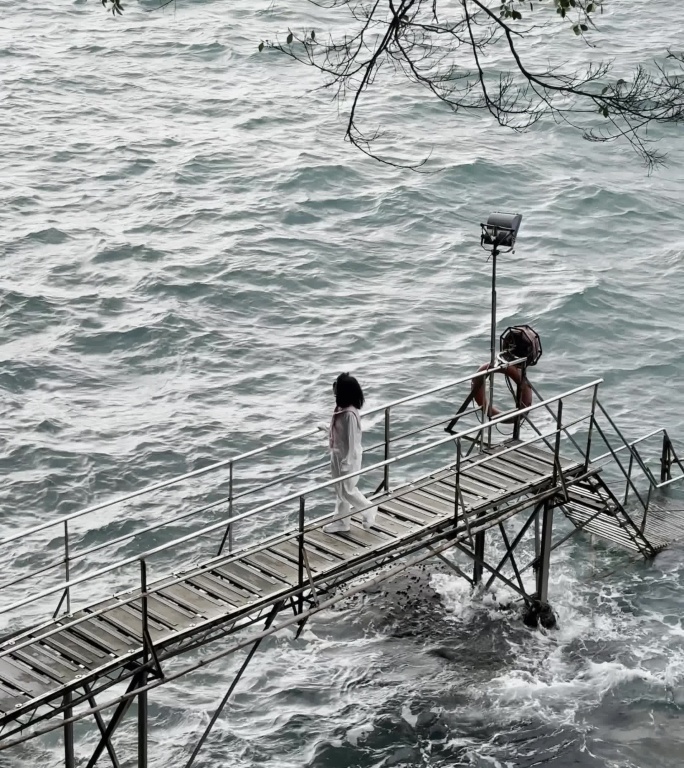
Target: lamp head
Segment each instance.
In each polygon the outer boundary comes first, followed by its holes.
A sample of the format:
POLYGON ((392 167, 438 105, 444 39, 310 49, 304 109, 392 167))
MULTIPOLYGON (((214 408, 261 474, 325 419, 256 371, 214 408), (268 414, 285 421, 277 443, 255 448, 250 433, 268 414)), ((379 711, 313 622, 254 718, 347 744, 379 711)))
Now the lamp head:
POLYGON ((481 225, 482 229, 481 242, 481 246, 491 246, 494 251, 503 248, 510 250, 514 247, 517 234, 521 224, 522 219, 522 215, 518 214, 492 213, 489 217, 486 224, 481 225))

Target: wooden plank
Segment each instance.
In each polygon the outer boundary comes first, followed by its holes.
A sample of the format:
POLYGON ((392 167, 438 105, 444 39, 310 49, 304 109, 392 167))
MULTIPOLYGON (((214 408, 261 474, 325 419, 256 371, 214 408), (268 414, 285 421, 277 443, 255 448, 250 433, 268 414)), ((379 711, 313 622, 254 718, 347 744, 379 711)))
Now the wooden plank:
MULTIPOLYGON (((378 511, 376 515, 374 526, 384 532, 397 538, 403 538, 420 527, 406 521, 397 518, 382 511, 378 511)), ((357 522, 361 520, 360 515, 357 522)))
POLYGON ((57 653, 42 648, 36 643, 11 653, 10 658, 15 658, 49 678, 61 683, 66 683, 74 679, 77 674, 81 674, 80 668, 67 660, 59 657, 57 653))
POLYGON ((397 499, 383 501, 379 504, 380 508, 398 517, 417 524, 422 527, 429 524, 435 520, 435 516, 426 513, 422 510, 405 503, 397 499))
MULTIPOLYGON (((437 482, 421 489, 421 491, 432 496, 436 496, 450 507, 453 512, 456 496, 454 487, 441 482, 437 482)), ((461 494, 465 505, 467 509, 477 508, 487 502, 484 498, 469 493, 461 489, 461 494)))
MULTIPOLYGON (((483 500, 490 500, 502 495, 502 490, 477 481, 461 474, 460 481, 460 485, 461 489, 479 497, 483 500)), ((454 488, 455 484, 454 477, 446 476, 439 481, 454 488)))
POLYGON ((381 548, 394 541, 394 538, 373 530, 365 530, 362 525, 351 519, 350 530, 341 534, 341 536, 357 543, 371 550, 381 548))
POLYGON ((192 576, 189 581, 198 587, 205 590, 210 594, 220 599, 228 605, 231 611, 234 611, 241 606, 258 599, 259 595, 253 594, 248 597, 238 591, 232 582, 228 581, 220 576, 219 573, 209 572, 192 576))
POLYGON ((277 556, 268 550, 262 550, 243 558, 244 561, 289 584, 294 585, 298 583, 298 570, 288 562, 277 556))
MULTIPOLYGON (((532 457, 540 460, 552 466, 554 462, 554 453, 546 449, 542 449, 533 445, 525 445, 517 447, 515 452, 520 454, 532 456, 532 457)), ((580 465, 582 463, 576 460, 574 461, 560 456, 560 464, 563 469, 574 468, 580 465)))
MULTIPOLYGON (((318 554, 312 546, 307 547, 307 556, 310 568, 314 572, 325 572, 337 564, 334 560, 322 554, 318 554)), ((284 558, 298 566, 299 558, 299 544, 293 540, 287 540, 271 546, 270 550, 279 554, 284 558)))
POLYGON ((9 714, 15 710, 19 704, 23 704, 31 700, 26 695, 7 686, 0 683, 0 712, 9 714))
MULTIPOLYGON (((142 609, 134 604, 122 604, 110 608, 100 618, 113 625, 123 633, 133 637, 140 643, 142 636, 142 609)), ((166 637, 174 627, 161 623, 153 615, 153 608, 158 608, 151 596, 148 601, 148 629, 153 642, 166 637)), ((156 610, 155 615, 160 615, 156 610)))
POLYGON ((403 497, 406 502, 418 507, 423 510, 433 514, 437 518, 442 518, 454 515, 453 501, 451 505, 444 500, 436 496, 419 491, 413 491, 403 497))
POLYGON ((142 624, 141 619, 127 611, 122 607, 111 607, 100 618, 118 629, 125 635, 135 640, 139 646, 142 636, 142 624))
POLYGON ((485 467, 489 470, 512 479, 519 482, 530 483, 537 483, 544 477, 535 472, 515 464, 506 462, 505 457, 495 457, 488 459, 485 467))
POLYGON ((355 558, 366 550, 365 549, 343 537, 325 533, 320 529, 314 529, 306 533, 307 540, 315 544, 317 548, 326 551, 332 556, 340 560, 345 561, 355 558))
MULTIPOLYGON (((185 628, 196 621, 196 614, 186 610, 174 603, 163 599, 159 591, 148 595, 148 627, 152 636, 154 628, 160 638, 169 634, 168 629, 175 631, 179 628, 185 628)), ((135 623, 142 624, 142 597, 125 606, 126 612, 134 616, 135 623)))
POLYGON ((113 656, 125 656, 129 650, 140 648, 140 640, 135 641, 127 635, 123 634, 107 623, 103 622, 101 618, 97 617, 79 623, 70 628, 69 631, 100 647, 113 656))
POLYGON ((178 604, 183 608, 196 614, 202 615, 209 619, 232 611, 232 604, 221 601, 202 593, 190 583, 180 583, 168 586, 158 593, 165 598, 178 604))
POLYGON ((18 689, 30 698, 35 698, 43 695, 54 688, 54 683, 50 679, 39 674, 20 662, 6 656, 0 659, 0 681, 10 686, 18 689))
POLYGON ((59 652, 73 662, 82 665, 87 668, 91 669, 99 666, 109 659, 107 655, 100 649, 65 631, 63 631, 41 639, 41 642, 59 652))
POLYGON ((530 455, 524 455, 517 451, 512 451, 501 455, 494 453, 497 457, 510 463, 527 469, 541 476, 545 476, 551 474, 552 470, 552 466, 530 455))
POLYGON ((492 471, 486 469, 484 466, 479 465, 477 466, 469 466, 464 471, 464 476, 475 479, 482 483, 487 484, 506 492, 511 492, 515 490, 519 490, 524 484, 499 475, 492 471))
POLYGON ((284 582, 238 561, 234 561, 215 566, 211 569, 218 571, 222 576, 235 584, 238 593, 247 597, 250 591, 257 594, 271 594, 283 586, 284 582))

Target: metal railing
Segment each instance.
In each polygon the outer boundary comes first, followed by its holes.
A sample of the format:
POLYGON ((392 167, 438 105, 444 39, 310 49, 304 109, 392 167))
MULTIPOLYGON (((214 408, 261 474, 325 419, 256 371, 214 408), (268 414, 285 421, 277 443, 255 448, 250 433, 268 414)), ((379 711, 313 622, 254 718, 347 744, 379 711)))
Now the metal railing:
POLYGON ((684 478, 684 467, 665 428, 657 428, 629 442, 601 402, 597 401, 592 427, 607 450, 599 455, 590 458, 592 465, 599 467, 609 462, 612 466, 616 467, 624 483, 624 491, 619 500, 624 507, 632 497, 643 514, 639 527, 643 533, 646 525, 653 493, 669 487, 684 478), (656 446, 650 457, 644 453, 647 444, 655 442, 656 446), (651 463, 659 463, 659 479, 655 476, 651 463), (674 466, 679 467, 680 473, 673 476, 672 471, 674 466), (626 463, 621 459, 629 457, 626 463))
MULTIPOLYGON (((235 516, 233 523, 293 502, 297 504, 297 528, 284 534, 276 534, 254 545, 243 548, 239 553, 210 559, 202 564, 207 567, 217 560, 227 564, 256 551, 287 541, 296 540, 299 544, 298 572, 299 582, 294 594, 302 596, 308 585, 313 585, 304 547, 306 534, 321 527, 329 518, 329 513, 306 523, 306 500, 318 491, 329 489, 339 480, 331 480, 286 496, 235 516)), ((492 453, 484 453, 469 463, 470 467, 479 466, 522 445, 553 439, 555 448, 554 483, 560 470, 559 453, 562 433, 569 428, 593 419, 598 380, 515 412, 521 419, 534 411, 556 403, 557 409, 554 429, 492 453), (563 403, 572 397, 592 390, 592 406, 587 412, 567 422, 563 420, 563 403)), ((430 471, 412 479, 410 487, 390 493, 389 498, 397 498, 434 481, 434 475, 444 469, 458 470, 461 459, 463 441, 477 441, 482 432, 510 421, 510 412, 494 419, 395 456, 344 476, 355 477, 396 465, 405 460, 451 445, 456 447, 456 459, 441 467, 432 467, 430 471)), ((109 565, 74 579, 64 585, 67 589, 103 576, 129 564, 136 563, 141 577, 139 588, 125 590, 115 595, 120 606, 143 600, 142 623, 142 634, 147 654, 154 655, 154 647, 149 639, 145 603, 148 592, 146 573, 148 558, 162 551, 168 551, 199 537, 220 530, 226 521, 219 521, 198 531, 165 543, 140 554, 109 565)), ((0 653, 0 657, 29 645, 34 641, 29 636, 41 632, 41 637, 46 637, 107 613, 109 606, 105 606, 74 617, 61 618, 57 626, 48 621, 13 635, 10 647, 0 653)), ((0 614, 12 613, 37 601, 58 593, 63 586, 57 586, 28 596, 0 608, 0 614)), ((172 578, 164 578, 164 587, 184 581, 182 575, 175 573, 172 578)), ((580 452, 586 468, 589 445, 580 452)), ((459 499, 455 496, 454 516, 458 517, 459 499)), ((363 510, 356 510, 351 515, 363 510)))
MULTIPOLYGON (((329 461, 321 461, 236 493, 236 468, 250 459, 265 456, 284 446, 293 446, 320 434, 320 428, 316 427, 272 442, 266 445, 209 465, 56 518, 10 535, 0 541, 0 554, 7 545, 26 540, 30 536, 61 527, 63 556, 44 564, 28 573, 24 573, 0 585, 0 594, 7 589, 57 569, 63 569, 65 583, 69 583, 74 565, 92 555, 127 543, 146 534, 169 528, 175 524, 222 508, 227 511, 227 521, 232 520, 236 503, 255 497, 274 487, 316 474, 329 467, 329 461), (226 495, 210 503, 194 507, 161 522, 154 522, 129 532, 79 550, 74 547, 73 521, 93 516, 115 506, 121 507, 127 502, 165 490, 177 488, 188 481, 214 474, 220 471, 228 471, 228 491, 226 495)), ((396 408, 472 382, 479 374, 472 374, 397 399, 366 411, 362 416, 366 421, 379 413, 383 413, 384 431, 383 440, 366 449, 367 455, 382 448, 384 460, 390 457, 392 445, 447 424, 448 418, 395 435, 391 434, 392 413, 396 408)), ((227 522, 218 549, 219 555, 227 545, 229 553, 233 547, 233 526, 227 522)), ((55 611, 56 616, 65 603, 67 613, 71 613, 71 592, 66 588, 55 611)), ((389 488, 390 472, 389 463, 384 470, 382 487, 389 488)), ((462 417, 479 413, 479 408, 465 412, 462 417)), ((492 371, 491 375, 504 369, 498 367, 492 371)))
MULTIPOLYGON (((235 526, 243 521, 256 518, 280 506, 296 501, 298 509, 297 531, 286 534, 282 540, 297 537, 301 545, 304 535, 312 526, 319 527, 329 518, 329 514, 319 517, 312 523, 306 523, 306 499, 322 490, 330 489, 337 481, 331 479, 237 514, 234 508, 234 501, 273 486, 276 482, 270 481, 240 494, 233 494, 234 468, 238 462, 267 453, 275 447, 288 445, 316 434, 320 430, 312 429, 274 442, 266 446, 159 483, 13 534, 0 541, 0 547, 24 541, 29 537, 52 528, 63 531, 64 557, 3 586, 10 587, 55 567, 64 567, 64 581, 54 586, 34 592, 0 608, 0 615, 12 613, 35 602, 62 593, 55 616, 65 603, 67 615, 72 612, 75 587, 95 580, 161 553, 166 553, 211 534, 222 533, 224 543, 228 538, 230 554, 235 526), (164 523, 151 525, 80 551, 74 549, 69 523, 130 499, 146 495, 225 468, 229 470, 228 514, 215 522, 199 529, 77 576, 73 574, 72 564, 88 554, 122 542, 154 529, 170 525, 193 514, 225 504, 225 499, 179 515, 164 523)), ((366 417, 383 412, 384 441, 380 444, 384 459, 348 476, 366 475, 376 472, 382 473, 381 488, 386 491, 389 487, 391 467, 452 445, 456 446, 456 458, 452 455, 446 466, 458 466, 464 455, 463 443, 476 444, 482 440, 484 431, 511 423, 511 419, 530 419, 532 412, 557 405, 555 428, 546 434, 534 436, 532 442, 552 439, 557 452, 561 432, 567 436, 569 427, 582 422, 593 423, 597 389, 600 381, 592 382, 526 408, 516 409, 452 435, 445 436, 426 445, 391 456, 391 444, 441 426, 449 419, 443 419, 393 437, 391 433, 392 411, 397 407, 470 382, 483 374, 476 373, 418 393, 407 396, 370 410, 366 417), (592 389, 591 408, 578 419, 567 423, 562 418, 562 401, 592 389)), ((580 451, 586 466, 588 462, 591 429, 586 448, 580 451)), ((304 559, 300 558, 299 570, 302 580, 308 568, 304 559)), ((433 466, 427 475, 412 479, 416 483, 437 471, 433 466)), ((282 482, 302 473, 290 473, 282 482)), ((273 538, 260 542, 255 546, 262 547, 273 538)), ((217 556, 226 557, 221 546, 217 556)), ((177 570, 177 561, 170 571, 177 570)))

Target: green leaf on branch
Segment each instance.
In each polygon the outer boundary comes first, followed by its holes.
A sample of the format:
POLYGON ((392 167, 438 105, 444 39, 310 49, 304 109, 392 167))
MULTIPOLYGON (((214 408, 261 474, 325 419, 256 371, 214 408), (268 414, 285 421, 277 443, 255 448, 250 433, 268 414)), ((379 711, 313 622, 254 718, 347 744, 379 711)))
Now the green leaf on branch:
POLYGON ((288 45, 292 43, 293 39, 293 33, 290 31, 286 39, 286 41, 288 45))
POLYGON ((263 50, 264 46, 264 42, 262 41, 261 41, 258 47, 259 52, 261 52, 263 50))

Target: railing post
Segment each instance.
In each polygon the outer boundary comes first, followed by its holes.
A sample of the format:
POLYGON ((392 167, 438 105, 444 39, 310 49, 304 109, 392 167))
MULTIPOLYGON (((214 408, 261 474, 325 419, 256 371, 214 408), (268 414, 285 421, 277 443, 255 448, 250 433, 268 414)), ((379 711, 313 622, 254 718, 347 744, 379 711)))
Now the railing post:
POLYGON ((666 432, 663 436, 663 441, 661 457, 661 470, 660 481, 661 483, 671 479, 670 441, 666 432))
POLYGON ((592 399, 591 414, 587 438, 584 470, 587 471, 590 463, 590 454, 592 437, 595 419, 595 415, 598 395, 598 384, 595 385, 592 399))
POLYGON ((65 571, 66 593, 66 605, 67 615, 71 615, 71 609, 70 588, 69 584, 70 578, 70 559, 69 538, 68 521, 64 520, 64 534, 65 556, 65 571))
POLYGON ((560 467, 560 449, 561 437, 562 423, 563 403, 562 399, 558 399, 558 407, 556 425, 556 437, 554 451, 554 458, 553 481, 554 486, 557 484, 560 467))
POLYGON ((460 475, 462 451, 461 444, 461 439, 460 437, 456 439, 457 453, 456 459, 455 492, 454 515, 454 527, 456 528, 458 524, 458 512, 460 500, 460 475))
MULTIPOLYGON (((384 428, 384 460, 388 461, 390 457, 390 409, 389 407, 385 409, 384 428)), ((389 492, 390 470, 390 465, 385 463, 383 474, 384 491, 389 492)))
POLYGON ((221 556, 227 541, 229 553, 232 553, 233 545, 233 528, 232 524, 234 492, 233 485, 233 471, 234 463, 231 459, 229 463, 229 484, 228 507, 228 522, 217 552, 217 556, 221 556))
MULTIPOLYGON (((145 688, 147 682, 147 665, 149 661, 149 651, 147 638, 149 637, 148 624, 148 606, 146 564, 145 559, 140 559, 141 573, 142 630, 143 657, 141 669, 139 675, 139 687, 145 688)), ((148 764, 148 698, 147 691, 142 691, 138 696, 138 768, 147 768, 148 764)))
MULTIPOLYGON (((632 452, 630 452, 630 458, 628 466, 627 480, 623 502, 623 505, 627 503, 630 488, 632 467, 633 469, 634 456, 632 452)), ((651 486, 649 485, 649 491, 651 486)))
POLYGON ((232 522, 231 522, 233 514, 234 480, 234 464, 232 459, 229 464, 229 502, 228 515, 229 519, 228 528, 228 549, 229 553, 232 553, 233 545, 233 535, 232 522))
POLYGON ((304 496, 300 496, 299 501, 299 534, 298 541, 299 545, 298 558, 298 569, 299 591, 298 601, 299 605, 298 609, 300 614, 303 612, 304 594, 303 596, 304 582, 304 572, 305 568, 304 561, 304 536, 305 514, 305 500, 304 496))

